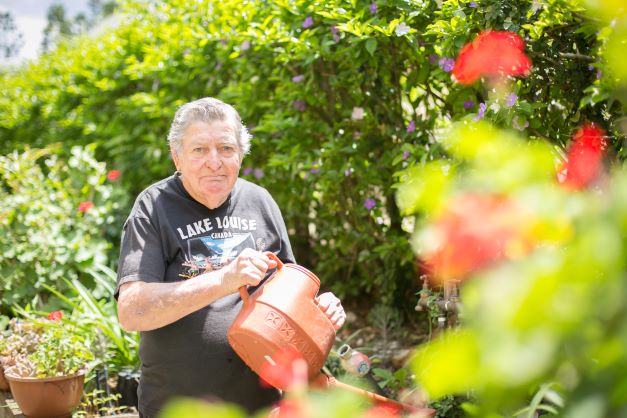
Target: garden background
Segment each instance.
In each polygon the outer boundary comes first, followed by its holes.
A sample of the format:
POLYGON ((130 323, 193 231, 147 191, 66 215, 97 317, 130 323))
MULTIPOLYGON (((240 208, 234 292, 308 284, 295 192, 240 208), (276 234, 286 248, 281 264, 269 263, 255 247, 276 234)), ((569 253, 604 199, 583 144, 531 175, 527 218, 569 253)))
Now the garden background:
MULTIPOLYGON (((2 70, 0 106, 0 273, 2 277, 0 314, 7 318, 28 311, 70 310, 70 318, 86 330, 96 330, 100 362, 115 372, 136 364, 136 337, 120 331, 111 292, 122 224, 138 191, 173 172, 165 138, 174 113, 182 103, 209 95, 234 105, 253 134, 252 152, 243 162, 241 175, 269 189, 283 211, 297 261, 320 276, 324 290, 333 290, 355 317, 351 332, 367 326, 389 346, 393 339, 427 346, 408 363, 394 364, 393 353, 364 336, 341 335, 347 341, 360 342, 379 361, 378 382, 394 390, 426 391, 442 417, 461 413, 460 398, 468 401, 464 413, 479 416, 511 416, 541 409, 571 416, 622 416, 627 398, 626 356, 627 323, 624 318, 625 206, 623 165, 626 124, 623 107, 627 67, 621 59, 627 33, 625 7, 620 0, 586 2, 554 0, 515 1, 230 1, 197 0, 157 2, 121 1, 98 31, 66 37, 34 63, 2 70), (460 281, 474 275, 463 302, 469 304, 460 328, 436 336, 431 331, 441 313, 431 304, 420 313, 415 311, 428 270, 423 265, 428 226, 456 204, 460 192, 496 194, 527 203, 535 221, 528 248, 476 272, 450 277, 460 281), (452 75, 460 49, 486 29, 519 33, 533 70, 498 84, 487 79, 463 84, 452 75), (565 190, 556 179, 577 130, 591 122, 604 130, 606 173, 574 190, 565 190), (485 139, 494 138, 486 151, 477 151, 485 139), (515 318, 494 325, 495 317, 515 318)), ((489 225, 491 213, 461 205, 473 222, 489 225)), ((435 302, 439 292, 435 285, 428 295, 435 302)))

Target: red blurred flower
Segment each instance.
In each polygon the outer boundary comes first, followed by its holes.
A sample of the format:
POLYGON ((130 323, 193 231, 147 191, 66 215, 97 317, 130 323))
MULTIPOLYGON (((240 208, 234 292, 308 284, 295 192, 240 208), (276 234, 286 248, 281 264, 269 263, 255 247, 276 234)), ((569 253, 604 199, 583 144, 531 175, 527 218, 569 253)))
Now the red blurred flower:
POLYGON ((63 312, 61 311, 52 311, 47 317, 48 320, 58 320, 62 319, 63 315, 63 312))
POLYGON ((84 213, 91 209, 94 205, 92 201, 83 201, 85 202, 80 202, 78 207, 78 211, 84 213))
POLYGON ((592 123, 588 123, 578 129, 575 133, 563 167, 558 173, 558 177, 566 188, 573 189, 579 189, 586 186, 598 176, 602 169, 602 162, 603 152, 606 148, 605 131, 592 123))
POLYGON ((282 390, 288 390, 299 384, 306 385, 308 379, 307 368, 307 364, 301 353, 291 346, 289 346, 276 352, 272 357, 261 366, 260 375, 262 385, 275 387, 282 390))
POLYGON ((531 238, 532 220, 515 202, 502 196, 467 194, 452 200, 447 211, 433 224, 433 235, 436 241, 434 247, 424 255, 425 267, 436 280, 464 279, 471 272, 486 267, 496 261, 521 255, 527 253, 533 245, 531 238))
POLYGON ((305 406, 301 400, 287 398, 283 399, 278 403, 277 408, 272 410, 268 418, 304 418, 308 417, 307 411, 305 406))
POLYGON ((509 75, 516 76, 528 73, 531 68, 531 62, 524 52, 524 42, 520 36, 515 33, 506 31, 493 31, 489 30, 480 33, 474 40, 463 47, 455 62, 453 73, 460 84, 472 84, 483 76, 502 76, 509 75))
POLYGON ((401 416, 402 408, 395 404, 387 402, 382 402, 373 406, 367 410, 363 416, 363 418, 400 418, 401 416))
POLYGON ((121 171, 119 170, 113 169, 115 170, 110 170, 107 174, 107 180, 112 181, 112 182, 117 180, 120 176, 121 175, 121 171))

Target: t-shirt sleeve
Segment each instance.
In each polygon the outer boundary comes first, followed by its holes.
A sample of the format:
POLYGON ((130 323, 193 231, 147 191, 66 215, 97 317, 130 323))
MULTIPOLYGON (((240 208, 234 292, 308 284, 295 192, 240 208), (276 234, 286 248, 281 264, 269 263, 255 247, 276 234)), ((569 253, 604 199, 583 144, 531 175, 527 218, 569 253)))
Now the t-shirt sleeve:
POLYGON ((138 217, 130 217, 125 224, 122 235, 120 255, 118 267, 117 284, 114 295, 117 301, 119 293, 120 286, 125 283, 134 281, 155 282, 163 282, 166 268, 165 262, 166 258, 163 253, 163 247, 161 241, 161 236, 153 224, 148 218, 138 217))

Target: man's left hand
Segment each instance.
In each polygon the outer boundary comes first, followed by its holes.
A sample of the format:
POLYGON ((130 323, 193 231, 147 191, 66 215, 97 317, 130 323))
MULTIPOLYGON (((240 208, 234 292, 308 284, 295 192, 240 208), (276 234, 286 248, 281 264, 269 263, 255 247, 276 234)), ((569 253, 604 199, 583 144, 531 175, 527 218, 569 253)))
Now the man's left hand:
POLYGON ((327 292, 320 295, 316 298, 318 302, 320 308, 327 316, 332 323, 336 331, 340 329, 344 323, 346 318, 346 315, 340 301, 332 292, 327 292))

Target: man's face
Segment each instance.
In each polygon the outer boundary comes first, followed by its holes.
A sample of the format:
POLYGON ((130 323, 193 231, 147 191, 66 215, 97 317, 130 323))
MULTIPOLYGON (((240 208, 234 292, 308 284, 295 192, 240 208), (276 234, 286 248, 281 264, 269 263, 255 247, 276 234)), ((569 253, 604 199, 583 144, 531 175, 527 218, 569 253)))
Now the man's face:
POLYGON ((226 121, 217 120, 209 123, 200 121, 191 123, 185 131, 180 150, 171 150, 177 170, 181 172, 181 179, 185 188, 192 197, 211 209, 218 207, 226 200, 237 179, 241 163, 240 152, 233 127, 226 121))

